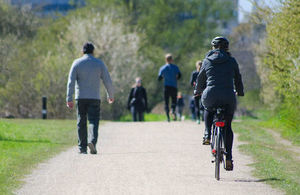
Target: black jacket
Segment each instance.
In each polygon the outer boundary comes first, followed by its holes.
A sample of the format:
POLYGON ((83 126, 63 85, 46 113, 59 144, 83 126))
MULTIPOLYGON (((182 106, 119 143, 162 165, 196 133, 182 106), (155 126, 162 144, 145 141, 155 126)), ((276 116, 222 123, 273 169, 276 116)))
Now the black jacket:
POLYGON ((147 96, 145 88, 141 86, 142 87, 136 87, 131 89, 128 99, 127 107, 130 108, 132 106, 134 106, 137 110, 142 111, 146 111, 148 109, 147 100, 147 96), (134 105, 132 105, 132 102, 135 97, 134 105))
POLYGON ((222 50, 217 49, 209 52, 204 60, 200 71, 197 78, 195 93, 199 94, 203 93, 202 98, 202 102, 205 107, 212 107, 217 105, 215 104, 228 104, 233 111, 236 103, 235 97, 234 88, 239 96, 244 96, 243 85, 241 75, 239 71, 239 67, 235 59, 227 52, 222 50))
POLYGON ((194 83, 196 83, 197 77, 199 73, 198 71, 193 71, 191 75, 190 81, 190 85, 194 88, 195 87, 194 83))

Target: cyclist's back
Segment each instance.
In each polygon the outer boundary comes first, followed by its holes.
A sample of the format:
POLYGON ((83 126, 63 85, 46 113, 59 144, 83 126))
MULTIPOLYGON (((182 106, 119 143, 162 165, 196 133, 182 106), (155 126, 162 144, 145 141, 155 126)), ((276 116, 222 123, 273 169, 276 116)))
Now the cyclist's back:
POLYGON ((235 60, 226 52, 222 50, 217 49, 209 52, 204 62, 204 65, 206 69, 207 81, 207 86, 210 87, 233 89, 233 82, 232 78, 234 78, 235 72, 236 70, 237 72, 237 64, 235 60))
POLYGON ((230 56, 230 54, 223 50, 216 49, 209 52, 206 57, 203 63, 203 66, 200 72, 201 76, 200 75, 199 79, 205 79, 207 82, 199 81, 197 87, 203 89, 204 88, 202 100, 207 109, 215 108, 221 106, 226 106, 227 112, 232 113, 234 112, 236 98, 235 97, 233 81, 235 81, 236 89, 238 93, 243 91, 243 86, 237 63, 234 58, 230 56))

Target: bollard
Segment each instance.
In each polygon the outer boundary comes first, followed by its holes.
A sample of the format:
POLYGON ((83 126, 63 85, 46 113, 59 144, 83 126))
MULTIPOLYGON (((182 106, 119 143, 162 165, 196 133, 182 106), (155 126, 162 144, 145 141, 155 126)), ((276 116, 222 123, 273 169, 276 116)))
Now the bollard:
POLYGON ((47 119, 47 98, 48 97, 44 96, 42 98, 42 119, 47 119))

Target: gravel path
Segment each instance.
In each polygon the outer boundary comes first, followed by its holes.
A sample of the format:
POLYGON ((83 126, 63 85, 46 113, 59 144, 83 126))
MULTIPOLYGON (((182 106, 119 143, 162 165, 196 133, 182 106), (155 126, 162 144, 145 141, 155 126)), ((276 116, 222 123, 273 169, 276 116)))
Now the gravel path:
POLYGON ((36 170, 26 177, 24 186, 15 193, 32 195, 39 194, 109 194, 113 195, 124 194, 139 194, 143 195, 150 194, 156 195, 163 194, 231 194, 265 194, 284 194, 251 176, 251 168, 246 165, 252 162, 250 158, 240 153, 237 149, 238 143, 235 138, 233 153, 235 166, 232 172, 221 171, 221 181, 216 181, 214 177, 214 164, 211 163, 211 157, 209 147, 202 145, 203 123, 199 126, 191 122, 183 122, 119 123, 106 123, 100 127, 99 135, 98 155, 81 155, 77 153, 77 148, 74 147, 64 152, 44 163, 40 164, 36 170))

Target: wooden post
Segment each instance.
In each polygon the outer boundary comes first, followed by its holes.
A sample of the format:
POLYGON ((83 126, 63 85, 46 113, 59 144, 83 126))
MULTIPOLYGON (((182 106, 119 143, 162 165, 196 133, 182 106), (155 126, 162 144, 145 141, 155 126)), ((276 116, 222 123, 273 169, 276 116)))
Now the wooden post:
POLYGON ((47 119, 47 98, 48 97, 44 96, 42 98, 42 119, 47 119))

